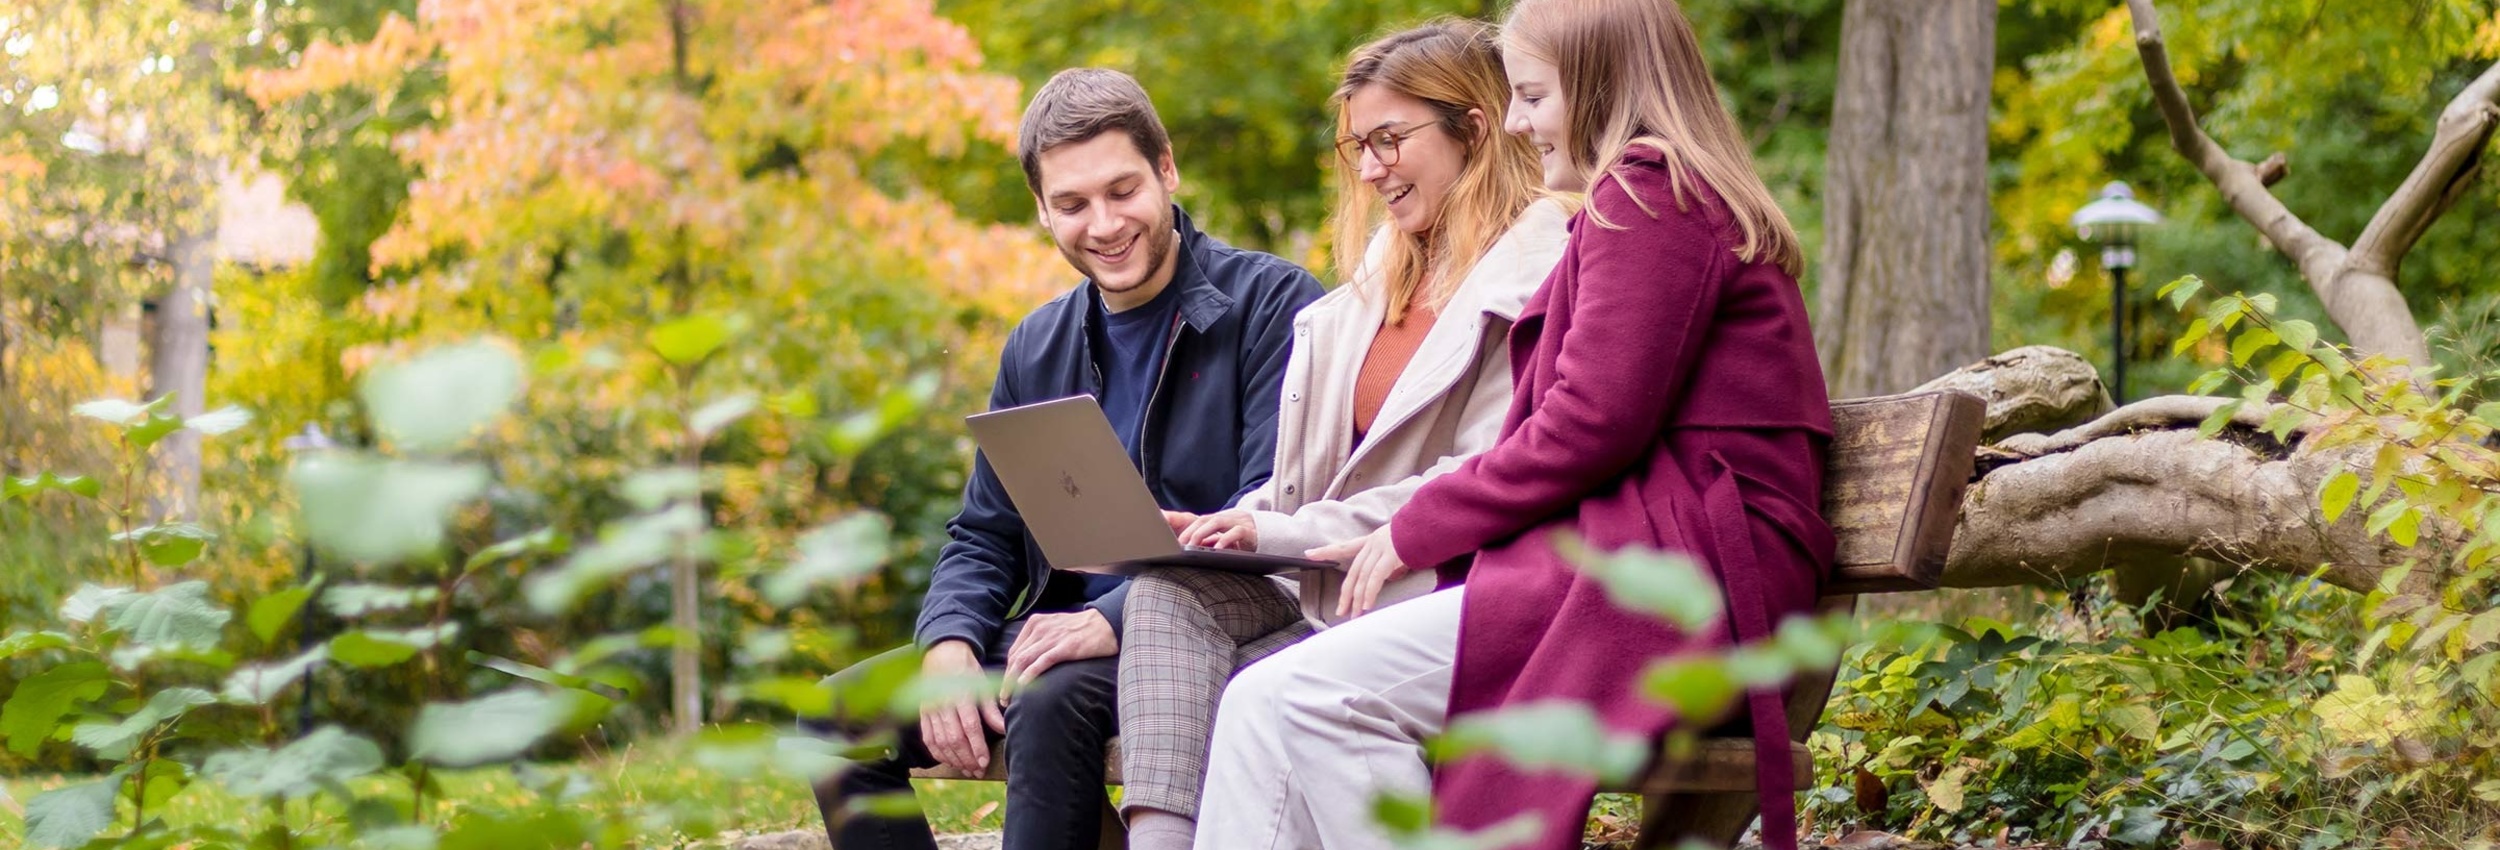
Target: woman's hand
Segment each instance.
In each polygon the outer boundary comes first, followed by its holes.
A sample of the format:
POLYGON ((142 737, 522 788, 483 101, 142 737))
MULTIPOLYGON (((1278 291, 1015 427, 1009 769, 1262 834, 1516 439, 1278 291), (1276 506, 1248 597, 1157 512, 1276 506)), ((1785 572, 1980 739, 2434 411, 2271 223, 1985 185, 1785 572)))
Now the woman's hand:
POLYGON ((1257 546, 1257 528, 1254 518, 1247 510, 1232 509, 1197 517, 1178 532, 1178 541, 1185 546, 1198 546, 1219 549, 1254 551, 1257 546))
POLYGON ((1391 540, 1389 525, 1383 525, 1372 534, 1308 551, 1306 557, 1349 564, 1346 580, 1341 590, 1336 613, 1339 617, 1358 616, 1374 608, 1384 585, 1413 571, 1399 557, 1391 540))

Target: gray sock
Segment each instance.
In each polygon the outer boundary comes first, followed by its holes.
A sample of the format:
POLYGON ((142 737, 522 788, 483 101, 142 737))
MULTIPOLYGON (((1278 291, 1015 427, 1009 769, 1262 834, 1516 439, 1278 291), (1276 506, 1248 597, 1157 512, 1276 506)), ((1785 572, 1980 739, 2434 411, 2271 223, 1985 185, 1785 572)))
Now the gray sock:
POLYGON ((1128 850, 1192 850, 1196 825, 1195 819, 1155 809, 1140 808, 1131 815, 1128 825, 1128 850))

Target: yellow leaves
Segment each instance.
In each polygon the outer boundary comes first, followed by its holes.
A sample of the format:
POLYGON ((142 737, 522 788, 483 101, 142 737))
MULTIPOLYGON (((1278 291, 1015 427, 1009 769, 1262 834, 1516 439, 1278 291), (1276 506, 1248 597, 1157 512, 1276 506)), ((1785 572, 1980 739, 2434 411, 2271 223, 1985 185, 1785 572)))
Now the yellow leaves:
POLYGON ((252 72, 244 77, 244 92, 264 109, 286 100, 348 87, 392 89, 396 78, 431 53, 435 45, 429 33, 420 30, 395 12, 385 16, 373 39, 360 44, 341 46, 322 39, 306 47, 295 67, 252 72))
POLYGON ((2500 11, 2494 11, 2492 15, 2477 26, 2471 44, 2471 52, 2474 56, 2486 59, 2500 57, 2500 11))

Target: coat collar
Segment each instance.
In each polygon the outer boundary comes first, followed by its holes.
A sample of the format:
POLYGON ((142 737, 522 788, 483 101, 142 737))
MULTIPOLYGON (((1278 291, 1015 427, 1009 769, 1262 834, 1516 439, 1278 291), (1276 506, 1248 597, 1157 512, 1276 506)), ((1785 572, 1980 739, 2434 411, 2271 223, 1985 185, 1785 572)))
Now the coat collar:
MULTIPOLYGON (((1187 213, 1176 204, 1172 208, 1175 229, 1179 237, 1173 278, 1167 285, 1177 290, 1179 317, 1196 332, 1204 333, 1232 309, 1237 300, 1215 285, 1205 272, 1212 258, 1213 241, 1196 227, 1187 213)), ((1086 300, 1085 321, 1102 308, 1101 296, 1090 277, 1080 283, 1079 290, 1086 300)))

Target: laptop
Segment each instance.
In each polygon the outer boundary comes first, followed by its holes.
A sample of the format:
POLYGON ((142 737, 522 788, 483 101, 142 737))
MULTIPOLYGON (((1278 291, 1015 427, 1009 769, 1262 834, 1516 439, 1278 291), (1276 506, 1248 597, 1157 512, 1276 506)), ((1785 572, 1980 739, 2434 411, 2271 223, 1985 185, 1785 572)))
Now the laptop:
POLYGON ((1187 566, 1263 575, 1336 566, 1330 562, 1294 557, 1180 545, 1141 476, 1093 395, 1082 395, 969 416, 966 420, 973 436, 1053 568, 1128 576, 1156 566, 1187 566))

